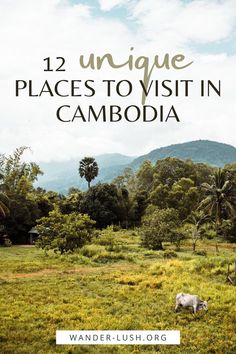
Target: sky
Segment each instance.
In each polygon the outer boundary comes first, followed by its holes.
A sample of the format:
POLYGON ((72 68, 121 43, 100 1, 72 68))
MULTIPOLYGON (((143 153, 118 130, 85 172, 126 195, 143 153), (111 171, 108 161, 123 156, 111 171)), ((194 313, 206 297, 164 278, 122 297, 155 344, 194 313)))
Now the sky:
MULTIPOLYGON (((0 153, 10 154, 18 146, 27 146, 31 148, 28 158, 35 161, 67 160, 79 156, 115 153, 138 156, 162 146, 201 139, 215 140, 236 146, 236 102, 235 98, 236 64, 236 0, 73 0, 0 0, 0 41, 1 45, 0 66, 0 153), (157 54, 161 60, 167 52, 172 57, 177 54, 184 54, 186 63, 194 62, 184 70, 166 69, 154 69, 151 78, 154 83, 145 104, 153 106, 159 111, 162 105, 165 116, 173 104, 181 122, 171 119, 162 123, 157 119, 152 122, 143 122, 141 119, 134 123, 127 122, 123 119, 119 123, 104 122, 83 122, 79 119, 66 123, 60 122, 56 116, 56 111, 61 105, 71 106, 63 110, 63 117, 68 120, 72 118, 79 104, 86 116, 90 105, 99 110, 101 106, 119 105, 123 111, 129 105, 135 105, 142 109, 139 81, 143 79, 143 73, 141 69, 130 70, 126 67, 115 70, 104 64, 101 70, 82 69, 79 63, 79 56, 88 57, 90 53, 100 56, 111 52, 115 62, 124 63, 132 53, 134 60, 141 56, 146 56, 151 64, 157 54), (80 80, 80 97, 52 97, 46 92, 40 97, 29 97, 29 79, 32 83, 31 90, 35 94, 40 92, 46 79, 53 88, 58 80, 80 80), (156 81, 161 82, 169 79, 173 88, 176 80, 194 80, 188 97, 184 97, 183 88, 180 88, 180 96, 162 97, 156 94, 153 88, 156 81), (118 97, 112 85, 112 96, 107 97, 103 80, 129 80, 132 84, 132 93, 127 97, 118 97), (221 98, 213 92, 209 97, 200 97, 200 80, 210 80, 216 84, 221 80, 221 98), (65 72, 45 72, 46 60, 49 56, 52 68, 57 68, 59 61, 57 57, 65 57, 65 72), (93 97, 86 97, 87 91, 84 81, 93 79, 96 92, 93 97), (16 79, 27 81, 27 88, 19 91, 19 98, 15 94, 16 79)), ((64 94, 70 91, 69 83, 62 88, 64 94)))

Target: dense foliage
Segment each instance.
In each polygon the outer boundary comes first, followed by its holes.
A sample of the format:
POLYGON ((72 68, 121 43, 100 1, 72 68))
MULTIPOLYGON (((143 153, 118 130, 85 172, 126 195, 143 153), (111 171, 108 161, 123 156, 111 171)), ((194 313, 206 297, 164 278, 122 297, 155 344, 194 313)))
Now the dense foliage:
MULTIPOLYGON (((55 332, 56 328, 99 329, 103 328, 138 329, 166 329, 181 330, 181 345, 175 347, 176 353, 235 353, 235 290, 232 284, 236 281, 233 264, 235 260, 235 245, 230 243, 236 242, 236 214, 235 210, 236 184, 236 164, 228 164, 222 170, 200 163, 172 158, 166 158, 153 164, 146 160, 137 172, 128 168, 111 183, 100 183, 83 192, 74 186, 64 195, 33 187, 38 175, 42 173, 36 164, 23 162, 23 157, 26 147, 21 147, 11 156, 0 155, 0 240, 5 240, 1 244, 10 248, 0 248, 0 253, 4 258, 0 265, 1 281, 1 347, 4 353, 42 352, 47 353, 64 352, 64 348, 55 346, 55 332), (211 297, 208 313, 204 314, 200 311, 193 317, 188 308, 174 314, 175 295, 181 291, 198 295, 204 299, 211 297), (33 247, 10 247, 12 243, 26 243, 31 227, 35 227, 40 234, 35 244, 46 252, 33 247), (226 283, 226 274, 230 264, 230 275, 233 281, 226 283)), ((169 354, 170 347, 147 346, 146 350, 151 352, 162 351, 169 354)), ((130 346, 117 346, 113 351, 119 353, 130 353, 134 348, 130 346)), ((134 350, 141 354, 145 347, 137 345, 134 350)), ((104 346, 104 353, 110 353, 112 346, 104 346)), ((97 351, 96 346, 92 346, 91 353, 97 351)), ((77 349, 69 346, 68 353, 77 349)), ((89 350, 84 346, 81 352, 89 350)))
POLYGON ((12 241, 16 243, 27 242, 28 231, 35 225, 35 221, 40 215, 40 208, 38 204, 29 197, 35 191, 33 185, 36 180, 38 175, 42 173, 38 165, 34 163, 27 163, 22 161, 22 157, 24 153, 28 148, 24 147, 16 149, 12 156, 0 155, 1 184, 1 209, 3 209, 5 215, 0 216, 0 222, 4 227, 3 233, 9 236, 12 241))
MULTIPOLYGON (((112 183, 99 183, 84 192, 72 186, 67 195, 61 195, 55 192, 33 187, 34 183, 42 172, 37 164, 23 162, 24 152, 29 148, 21 147, 14 152, 12 156, 0 155, 0 236, 7 235, 13 243, 23 243, 28 242, 28 233, 31 228, 36 226, 38 218, 55 218, 53 212, 60 213, 62 219, 66 218, 66 224, 73 222, 76 215, 85 214, 91 219, 95 221, 97 229, 103 229, 110 225, 116 225, 123 228, 141 227, 143 244, 147 247, 155 249, 161 248, 164 241, 173 242, 178 246, 184 237, 191 239, 194 251, 199 238, 206 237, 211 238, 217 235, 232 242, 235 238, 236 164, 227 164, 224 169, 214 168, 202 163, 194 163, 190 160, 183 160, 168 157, 153 164, 149 161, 144 161, 136 173, 130 168, 126 168, 122 175, 117 176, 112 183)), ((98 168, 95 158, 83 158, 80 162, 79 172, 87 181, 90 188, 90 182, 98 175, 98 168)), ((65 237, 58 231, 59 238, 65 242, 65 237)), ((67 250, 62 248, 62 252, 67 250)))
POLYGON ((103 228, 109 225, 113 224, 117 224, 126 220, 127 214, 128 195, 125 189, 118 190, 115 185, 109 184, 99 184, 91 188, 84 196, 81 202, 80 207, 80 211, 89 215, 95 221, 98 228, 103 228))
POLYGON ((37 246, 47 250, 52 248, 54 251, 58 251, 62 254, 69 251, 73 251, 78 248, 81 248, 85 243, 90 242, 93 234, 93 227, 95 223, 94 221, 90 219, 88 215, 78 214, 80 213, 62 214, 56 210, 50 212, 48 217, 44 217, 39 220, 37 224, 37 229, 40 235, 37 241, 37 246))
POLYGON ((143 218, 142 225, 142 241, 143 245, 154 250, 163 249, 162 242, 167 241, 171 241, 173 242, 179 240, 180 232, 176 229, 180 226, 180 222, 178 212, 174 209, 159 209, 155 207, 150 206, 146 212, 146 214, 143 218))
POLYGON ((212 184, 203 183, 201 188, 205 190, 205 198, 201 202, 199 206, 200 210, 202 208, 206 213, 212 215, 214 220, 217 232, 220 232, 220 228, 222 224, 223 219, 227 219, 228 216, 233 216, 235 213, 236 202, 235 187, 230 180, 227 172, 220 169, 216 171, 212 178, 212 184))

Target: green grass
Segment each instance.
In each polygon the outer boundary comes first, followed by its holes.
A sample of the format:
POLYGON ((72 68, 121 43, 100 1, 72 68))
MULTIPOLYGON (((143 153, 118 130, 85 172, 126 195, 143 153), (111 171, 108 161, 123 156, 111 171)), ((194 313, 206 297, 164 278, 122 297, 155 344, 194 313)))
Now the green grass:
POLYGON ((164 258, 163 252, 143 249, 139 244, 139 237, 134 233, 121 231, 114 233, 115 243, 110 249, 106 243, 86 246, 78 253, 66 256, 59 256, 51 252, 46 256, 43 251, 33 248, 24 248, 15 246, 11 248, 0 248, 1 265, 0 274, 0 352, 5 354, 12 353, 20 354, 35 353, 39 354, 68 353, 153 353, 159 352, 171 354, 176 353, 186 354, 197 353, 236 353, 236 314, 235 298, 236 288, 225 282, 227 263, 236 259, 235 246, 221 243, 219 255, 215 253, 214 244, 210 241, 200 242, 197 248, 207 251, 207 256, 191 255, 191 243, 185 243, 176 258, 164 258), (148 329, 152 330, 177 329, 181 331, 181 346, 55 346, 55 333, 56 329, 66 330, 97 329, 148 329), (188 292, 198 294, 203 298, 211 297, 208 313, 200 312, 194 317, 188 309, 174 313, 175 295, 179 292, 188 292))

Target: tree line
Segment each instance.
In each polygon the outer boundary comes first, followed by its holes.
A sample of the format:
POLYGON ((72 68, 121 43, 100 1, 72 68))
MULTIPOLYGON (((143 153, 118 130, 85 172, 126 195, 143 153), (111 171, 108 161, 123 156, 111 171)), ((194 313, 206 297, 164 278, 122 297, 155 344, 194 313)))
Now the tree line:
POLYGON ((88 189, 85 193, 74 187, 70 188, 67 195, 34 187, 34 183, 42 172, 36 163, 25 163, 22 158, 27 147, 20 147, 10 156, 0 155, 0 237, 5 235, 14 243, 26 243, 29 230, 36 225, 40 235, 38 242, 41 247, 53 247, 62 253, 80 247, 86 242, 90 242, 96 230, 103 229, 110 225, 122 228, 128 228, 139 227, 142 243, 146 248, 161 249, 164 241, 173 242, 178 246, 185 237, 192 238, 194 251, 198 240, 202 237, 222 237, 232 242, 236 242, 236 164, 228 164, 222 170, 202 163, 194 163, 190 160, 182 160, 170 157, 157 161, 153 166, 150 161, 145 161, 137 171, 127 168, 110 183, 97 183, 94 187, 90 186, 91 181, 99 175, 99 167, 93 157, 86 157, 78 163, 78 174, 88 182, 88 189))

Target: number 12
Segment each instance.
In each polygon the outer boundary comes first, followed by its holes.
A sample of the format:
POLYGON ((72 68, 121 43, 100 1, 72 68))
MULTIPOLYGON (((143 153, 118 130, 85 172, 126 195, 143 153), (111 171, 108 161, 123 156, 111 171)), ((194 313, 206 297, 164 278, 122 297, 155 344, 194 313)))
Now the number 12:
MULTIPOLYGON (((66 70, 61 67, 63 67, 65 63, 65 59, 62 57, 56 57, 57 60, 60 60, 60 64, 56 70, 55 71, 65 71, 66 70)), ((44 59, 43 59, 46 63, 46 69, 43 70, 46 71, 54 71, 52 68, 51 67, 51 62, 50 64, 51 59, 52 58, 48 57, 44 59)))

